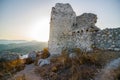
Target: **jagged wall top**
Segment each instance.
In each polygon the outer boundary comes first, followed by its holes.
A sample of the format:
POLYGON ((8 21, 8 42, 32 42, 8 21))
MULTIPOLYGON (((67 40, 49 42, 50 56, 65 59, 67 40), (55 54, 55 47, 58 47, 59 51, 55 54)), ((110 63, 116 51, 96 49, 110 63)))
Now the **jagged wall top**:
POLYGON ((95 14, 89 13, 85 13, 83 14, 79 16, 78 15, 76 19, 78 20, 76 20, 78 24, 79 23, 81 26, 79 27, 86 25, 84 24, 89 24, 87 25, 92 24, 90 25, 94 24, 93 25, 97 22, 97 16, 95 14))
POLYGON ((73 12, 73 10, 70 4, 66 3, 67 4, 60 3, 56 3, 55 7, 52 8, 52 11, 61 12, 68 13, 73 12))

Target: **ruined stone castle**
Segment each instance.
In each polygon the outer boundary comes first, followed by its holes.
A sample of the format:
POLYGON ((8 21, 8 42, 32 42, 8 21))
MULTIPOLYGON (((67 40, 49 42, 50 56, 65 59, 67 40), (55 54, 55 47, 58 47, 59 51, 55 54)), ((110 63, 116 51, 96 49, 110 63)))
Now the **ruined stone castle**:
POLYGON ((76 16, 76 13, 75 13, 70 5, 70 4, 57 3, 52 9, 51 13, 50 28, 50 35, 48 45, 49 50, 51 54, 61 54, 61 51, 65 49, 79 48, 83 51, 89 51, 93 50, 93 47, 96 47, 102 49, 106 49, 115 50, 119 51, 120 49, 120 28, 114 29, 110 29, 100 30, 97 26, 96 28, 95 24, 97 21, 97 16, 95 14, 89 13, 85 13, 79 16, 76 16), (117 43, 116 41, 117 39, 117 43))

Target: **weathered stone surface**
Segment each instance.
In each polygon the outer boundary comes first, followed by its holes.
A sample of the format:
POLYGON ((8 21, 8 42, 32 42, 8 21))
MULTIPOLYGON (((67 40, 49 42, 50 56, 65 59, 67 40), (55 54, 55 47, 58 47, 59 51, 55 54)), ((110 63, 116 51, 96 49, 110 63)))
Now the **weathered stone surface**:
POLYGON ((74 25, 72 24, 76 22, 76 15, 71 6, 69 5, 71 4, 66 4, 58 3, 55 5, 56 6, 52 8, 51 16, 50 27, 50 32, 49 43, 48 47, 49 45, 49 52, 52 54, 61 54, 62 47, 63 49, 65 45, 66 47, 66 41, 67 39, 63 37, 66 37, 69 32, 71 31, 71 26, 74 25))
POLYGON ((100 29, 95 26, 95 24, 97 21, 97 16, 95 14, 89 13, 85 13, 81 15, 76 17, 76 27, 73 26, 74 30, 73 29, 73 33, 75 33, 73 39, 73 40, 75 43, 74 44, 76 48, 79 48, 84 51, 88 51, 92 50, 91 46, 93 43, 91 38, 93 37, 91 36, 93 32, 99 31, 100 29))
POLYGON ((40 67, 46 65, 50 64, 50 59, 39 59, 38 64, 40 67))
POLYGON ((51 15, 50 28, 50 34, 49 41, 48 45, 49 51, 51 54, 61 54, 61 50, 62 51, 66 49, 79 48, 83 51, 89 51, 93 50, 93 47, 100 48, 98 49, 103 49, 119 51, 120 49, 120 28, 114 29, 108 29, 100 30, 97 26, 96 28, 95 24, 97 21, 97 16, 95 14, 91 13, 85 13, 79 16, 76 16, 75 12, 73 10, 70 5, 70 4, 57 3, 52 9, 51 15))
POLYGON ((91 44, 92 44, 91 40, 91 36, 90 36, 93 30, 94 33, 95 29, 97 31, 99 30, 95 25, 97 18, 95 14, 89 13, 85 13, 80 16, 76 16, 75 12, 73 10, 70 5, 71 4, 66 4, 58 3, 52 8, 51 17, 50 26, 50 30, 49 45, 48 45, 50 53, 53 54, 61 54, 61 51, 67 48, 81 48, 83 50, 87 51, 91 50, 91 44))
POLYGON ((120 51, 120 35, 119 37, 120 33, 120 28, 115 28, 113 29, 105 29, 98 32, 93 35, 93 40, 95 47, 100 49, 109 50, 120 51))

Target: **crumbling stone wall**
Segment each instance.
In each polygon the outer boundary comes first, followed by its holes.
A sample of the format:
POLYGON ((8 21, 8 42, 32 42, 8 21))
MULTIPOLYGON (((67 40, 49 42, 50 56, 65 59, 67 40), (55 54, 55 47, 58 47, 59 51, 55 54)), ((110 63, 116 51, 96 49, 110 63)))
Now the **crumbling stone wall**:
POLYGON ((95 24, 97 21, 97 16, 95 14, 89 13, 85 13, 77 17, 70 4, 57 3, 52 9, 51 13, 50 28, 50 35, 48 44, 49 52, 52 54, 61 54, 61 51, 65 50, 63 49, 79 48, 83 51, 89 51, 93 50, 93 46, 94 47, 101 49, 112 50, 119 51, 120 49, 120 28, 114 29, 108 29, 100 30, 97 26, 96 28, 95 24))
POLYGON ((98 17, 94 14, 90 13, 85 13, 79 16, 76 16, 76 15, 71 6, 70 5, 70 4, 57 3, 52 9, 51 15, 50 26, 50 34, 49 41, 48 45, 49 51, 51 54, 61 54, 61 51, 65 49, 76 48, 80 48, 84 51, 88 51, 92 50, 91 46, 93 42, 91 40, 91 34, 94 33, 90 30, 98 29, 95 25, 97 18, 98 17))
POLYGON ((92 50, 91 46, 93 43, 93 42, 91 37, 93 36, 91 36, 93 32, 95 32, 99 31, 99 28, 96 27, 95 24, 97 21, 97 16, 95 14, 89 13, 85 13, 81 15, 76 17, 76 27, 72 26, 76 29, 74 29, 75 33, 75 38, 74 36, 73 41, 75 42, 74 46, 75 44, 75 48, 79 48, 84 51, 91 51, 92 50))
POLYGON ((107 29, 101 30, 94 34, 93 33, 93 37, 94 47, 105 50, 109 50, 120 51, 120 28, 115 28, 113 29, 107 29))

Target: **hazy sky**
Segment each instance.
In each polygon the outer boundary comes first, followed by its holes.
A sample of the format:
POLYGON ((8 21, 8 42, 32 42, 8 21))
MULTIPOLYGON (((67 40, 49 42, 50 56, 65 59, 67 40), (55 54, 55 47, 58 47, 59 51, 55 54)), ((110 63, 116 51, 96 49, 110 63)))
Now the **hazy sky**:
POLYGON ((51 9, 55 4, 56 3, 70 3, 77 15, 81 15, 83 13, 93 13, 97 14, 98 18, 97 24, 96 25, 102 29, 107 28, 107 27, 110 28, 120 27, 120 0, 0 0, 0 39, 13 39, 30 40, 48 41, 49 31, 49 21, 50 17, 51 9))

